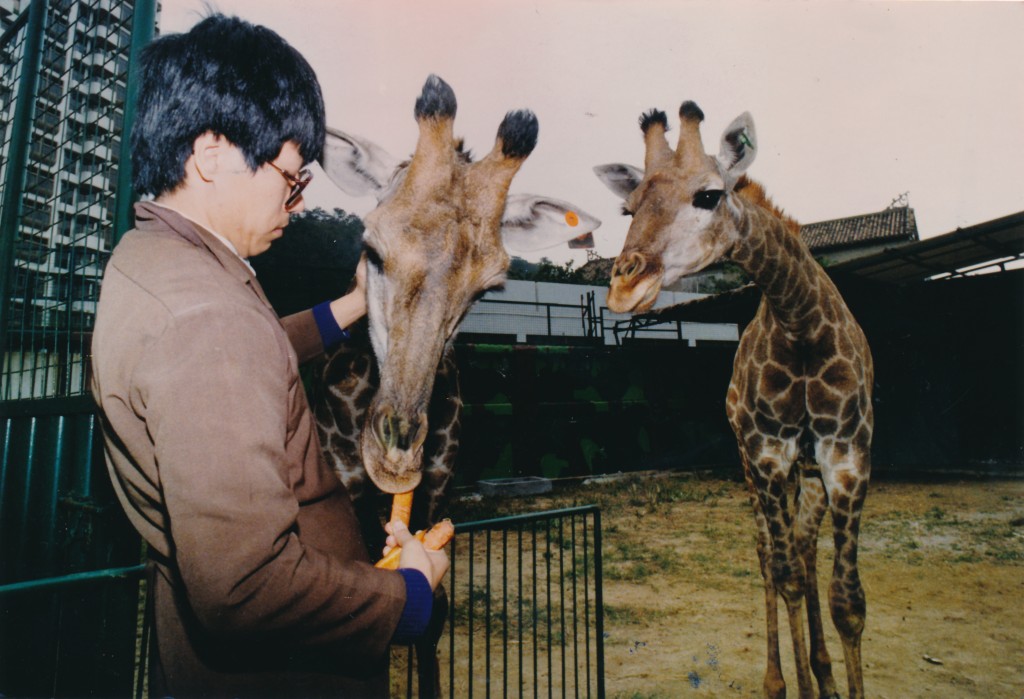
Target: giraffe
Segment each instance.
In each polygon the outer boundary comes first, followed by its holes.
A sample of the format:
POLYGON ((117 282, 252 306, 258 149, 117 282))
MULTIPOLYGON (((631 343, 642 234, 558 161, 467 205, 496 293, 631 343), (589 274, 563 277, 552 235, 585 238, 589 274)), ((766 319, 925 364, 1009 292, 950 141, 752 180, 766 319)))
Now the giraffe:
MULTIPOLYGON (((366 410, 379 386, 379 374, 370 345, 368 323, 364 318, 351 327, 349 339, 326 354, 316 369, 315 380, 311 382, 310 397, 322 449, 328 463, 345 486, 354 503, 371 557, 379 555, 384 543, 384 532, 381 526, 375 487, 364 468, 360 448, 360 438, 364 423, 366 410)), ((447 344, 441 356, 427 410, 428 433, 423 445, 423 479, 415 491, 411 525, 415 530, 428 528, 442 510, 450 493, 459 443, 462 404, 458 370, 452 347, 447 344)))
POLYGON ((321 166, 332 181, 350 195, 374 194, 379 205, 365 217, 364 253, 368 261, 367 286, 368 318, 351 329, 352 337, 325 358, 311 397, 324 454, 356 501, 369 539, 383 531, 366 525, 373 509, 370 484, 389 494, 415 489, 414 518, 419 525, 431 523, 445 500, 452 478, 459 435, 461 408, 458 373, 451 344, 460 321, 483 292, 503 286, 509 262, 507 249, 521 254, 588 237, 601 221, 564 201, 536 195, 507 193, 513 177, 534 148, 538 133, 537 117, 527 110, 509 112, 499 127, 494 148, 476 163, 452 134, 457 105, 453 89, 436 75, 428 77, 413 111, 419 127, 418 143, 410 162, 400 162, 375 143, 330 128, 321 166))
POLYGON ((801 699, 813 698, 812 673, 817 681, 820 697, 838 697, 822 629, 816 570, 818 528, 826 510, 831 512, 835 551, 829 594, 831 616, 842 642, 850 697, 864 697, 860 641, 867 611, 857 566, 858 531, 870 473, 873 367, 867 340, 833 283, 800 239, 798 224, 772 205, 760 187, 744 176, 756 153, 755 128, 749 113, 742 114, 725 129, 717 157, 706 155, 700 137, 701 110, 691 101, 680 107, 680 134, 675 151, 667 144, 667 116, 657 109, 643 114, 640 123, 645 143, 645 166, 607 165, 594 168, 599 177, 625 200, 624 212, 633 216, 623 249, 614 263, 608 296, 608 307, 617 312, 644 312, 654 304, 661 287, 724 257, 741 266, 764 294, 754 319, 744 331, 738 347, 726 402, 727 416, 737 440, 757 526, 757 548, 765 591, 768 659, 764 682, 764 696, 777 699, 787 692, 779 659, 778 596, 782 596, 789 620, 801 699), (802 610, 806 601, 810 641, 805 638, 802 610))

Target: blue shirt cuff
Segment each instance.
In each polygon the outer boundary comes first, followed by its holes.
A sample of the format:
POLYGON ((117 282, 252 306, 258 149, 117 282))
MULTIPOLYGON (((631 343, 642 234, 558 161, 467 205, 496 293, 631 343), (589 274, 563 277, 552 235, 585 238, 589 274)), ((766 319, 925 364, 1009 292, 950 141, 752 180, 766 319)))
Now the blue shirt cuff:
POLYGON ((403 645, 411 643, 424 634, 430 621, 433 603, 433 593, 425 576, 419 571, 412 569, 404 568, 397 571, 405 579, 406 589, 406 601, 398 624, 392 639, 392 644, 403 645))
POLYGON ((313 307, 312 312, 325 349, 329 349, 338 344, 349 339, 350 335, 349 331, 340 327, 337 322, 330 308, 330 301, 326 301, 313 307))

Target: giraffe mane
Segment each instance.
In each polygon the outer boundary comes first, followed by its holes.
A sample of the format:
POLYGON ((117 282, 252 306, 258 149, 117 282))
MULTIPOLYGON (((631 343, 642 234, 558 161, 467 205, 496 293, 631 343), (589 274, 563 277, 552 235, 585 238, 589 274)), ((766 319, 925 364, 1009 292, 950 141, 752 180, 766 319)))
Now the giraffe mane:
POLYGON ((787 214, 771 200, 764 188, 760 183, 744 175, 736 182, 735 191, 749 202, 767 211, 780 220, 792 234, 799 236, 801 226, 796 220, 787 214))
MULTIPOLYGON (((463 164, 470 164, 474 163, 472 150, 465 147, 464 137, 457 137, 453 145, 457 157, 463 164)), ((396 171, 408 168, 412 161, 412 155, 410 157, 400 162, 396 169, 396 171)))

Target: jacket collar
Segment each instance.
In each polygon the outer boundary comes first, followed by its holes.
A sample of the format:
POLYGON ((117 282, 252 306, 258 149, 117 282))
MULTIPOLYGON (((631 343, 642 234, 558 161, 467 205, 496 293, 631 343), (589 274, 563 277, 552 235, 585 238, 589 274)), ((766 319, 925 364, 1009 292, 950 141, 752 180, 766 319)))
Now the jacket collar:
POLYGON ((272 307, 251 269, 241 257, 227 246, 220 238, 197 223, 174 210, 151 201, 143 201, 135 203, 135 228, 141 231, 170 233, 194 246, 205 250, 216 259, 224 269, 241 283, 249 285, 265 305, 272 307))

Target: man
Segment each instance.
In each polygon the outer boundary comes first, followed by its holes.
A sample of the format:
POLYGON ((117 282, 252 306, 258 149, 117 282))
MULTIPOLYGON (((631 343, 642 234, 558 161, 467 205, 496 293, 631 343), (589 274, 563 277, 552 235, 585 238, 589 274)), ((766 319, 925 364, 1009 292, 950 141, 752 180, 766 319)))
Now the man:
POLYGON ((356 292, 301 313, 278 320, 247 262, 281 236, 291 214, 303 210, 302 192, 311 176, 304 166, 319 157, 324 141, 324 109, 318 81, 306 60, 273 31, 215 14, 186 33, 161 37, 146 48, 141 62, 136 123, 131 136, 135 190, 152 198, 136 206, 136 227, 116 246, 105 273, 93 341, 93 393, 103 413, 108 468, 122 505, 147 544, 154 567, 154 647, 149 690, 156 696, 387 696, 387 645, 414 640, 428 624, 434 590, 448 568, 444 552, 426 552, 399 522, 390 524, 391 539, 404 547, 398 573, 375 569, 368 561, 348 495, 323 460, 297 366, 346 336, 342 329, 366 312, 361 269, 356 292))

